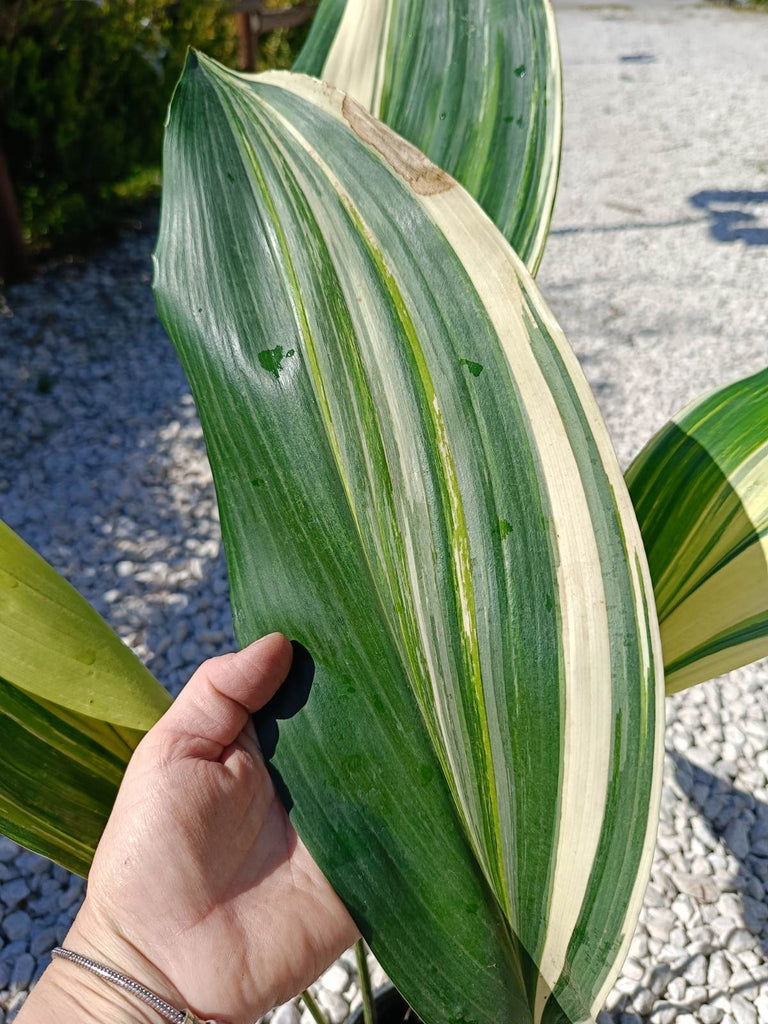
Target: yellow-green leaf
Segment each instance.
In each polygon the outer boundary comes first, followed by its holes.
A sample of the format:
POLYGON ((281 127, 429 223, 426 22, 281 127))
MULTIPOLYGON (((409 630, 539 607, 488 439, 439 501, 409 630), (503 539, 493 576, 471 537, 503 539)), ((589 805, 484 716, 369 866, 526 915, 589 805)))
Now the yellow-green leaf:
POLYGON ((637 456, 626 476, 647 550, 661 630, 668 693, 672 693, 768 655, 768 369, 697 399, 664 427, 637 456))

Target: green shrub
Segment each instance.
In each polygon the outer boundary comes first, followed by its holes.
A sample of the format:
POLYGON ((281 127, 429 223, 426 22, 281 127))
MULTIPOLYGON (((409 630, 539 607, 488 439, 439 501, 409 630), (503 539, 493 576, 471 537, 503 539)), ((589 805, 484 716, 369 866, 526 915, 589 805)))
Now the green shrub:
MULTIPOLYGON (((223 0, 7 0, 0 12, 0 141, 7 160, 28 237, 41 241, 88 233, 114 213, 116 183, 152 181, 145 169, 159 166, 165 111, 188 45, 198 46, 231 65, 236 60, 236 20, 223 0)), ((123 185, 123 193, 134 194, 132 187, 123 185)))
MULTIPOLYGON (((310 28, 311 20, 304 24, 294 28, 277 30, 269 33, 260 39, 257 51, 256 70, 261 71, 269 69, 289 70, 302 47, 310 28)), ((281 8, 298 6, 304 0, 264 0, 265 8, 281 8)))

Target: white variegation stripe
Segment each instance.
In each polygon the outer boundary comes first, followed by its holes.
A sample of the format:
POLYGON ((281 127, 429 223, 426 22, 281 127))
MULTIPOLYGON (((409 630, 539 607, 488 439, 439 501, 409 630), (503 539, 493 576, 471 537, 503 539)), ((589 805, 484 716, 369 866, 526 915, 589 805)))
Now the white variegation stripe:
MULTIPOLYGON (((562 136, 563 105, 562 70, 559 46, 557 44, 557 26, 551 0, 544 0, 549 37, 553 42, 549 49, 548 80, 545 93, 554 99, 548 107, 548 116, 552 118, 552 128, 548 136, 549 140, 560 140, 562 136)), ((546 189, 540 206, 547 214, 539 219, 536 232, 531 243, 531 251, 537 255, 529 267, 531 275, 535 277, 544 253, 546 240, 549 232, 558 184, 561 152, 558 144, 554 166, 546 177, 546 189)))
MULTIPOLYGON (((649 650, 643 624, 645 617, 643 594, 652 595, 653 588, 640 530, 616 455, 593 393, 570 346, 543 299, 536 307, 558 347, 583 407, 590 421, 603 466, 612 488, 622 523, 635 599, 637 621, 640 626, 640 640, 644 665, 653 667, 655 682, 655 748, 658 753, 655 757, 647 832, 635 887, 624 919, 628 922, 621 948, 614 961, 620 966, 626 958, 643 901, 655 845, 662 786, 665 718, 662 646, 658 629, 652 628, 653 649, 649 650)), ((617 971, 610 971, 592 1006, 593 1015, 598 1013, 614 983, 617 971)), ((532 281, 527 287, 536 297, 540 296, 537 286, 532 281)), ((655 609, 648 607, 648 613, 655 621, 655 609)))
MULTIPOLYGON (((611 751, 611 704, 610 641, 600 560, 580 472, 555 400, 526 339, 519 280, 520 264, 491 221, 483 216, 466 192, 458 188, 421 199, 434 220, 461 259, 504 348, 530 422, 553 517, 556 538, 561 605, 565 687, 564 740, 560 828, 550 904, 558 910, 550 917, 539 972, 552 989, 565 963, 568 946, 582 906, 601 833, 611 751)), ((514 908, 510 908, 515 926, 514 908)))
POLYGON ((387 48, 386 44, 391 18, 393 0, 348 0, 342 19, 323 68, 323 79, 350 94, 367 109, 375 113, 379 108, 383 83, 387 48))

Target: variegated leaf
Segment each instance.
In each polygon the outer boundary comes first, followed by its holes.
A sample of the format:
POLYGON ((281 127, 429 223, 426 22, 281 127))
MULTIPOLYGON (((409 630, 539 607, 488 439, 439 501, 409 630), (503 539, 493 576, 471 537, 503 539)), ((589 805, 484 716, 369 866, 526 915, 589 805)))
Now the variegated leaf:
POLYGON ((8 527, 0 521, 0 830, 30 849, 49 857, 84 875, 110 811, 123 770, 143 733, 156 721, 171 702, 167 693, 82 596, 8 527))
POLYGON ((245 78, 193 56, 175 93, 166 134, 163 208, 154 282, 160 314, 180 354, 200 411, 219 500, 238 639, 243 645, 267 630, 280 629, 310 650, 317 670, 307 706, 296 715, 285 695, 259 719, 260 737, 294 805, 292 819, 393 979, 427 1024, 585 1020, 598 1009, 631 939, 648 875, 656 827, 663 714, 657 627, 639 531, 604 425, 575 358, 522 263, 467 192, 348 97, 312 78, 284 73, 245 78))
POLYGON ((667 691, 672 693, 768 655, 768 369, 699 398, 673 419, 645 446, 628 471, 626 477, 647 550, 661 630, 667 691))
POLYGON ((423 151, 433 162, 459 180, 487 212, 534 274, 540 262, 549 229, 558 178, 562 127, 562 87, 557 34, 550 0, 324 0, 293 70, 314 75, 347 92, 373 114, 423 151))
POLYGON ((75 873, 85 876, 113 804, 122 775, 136 743, 107 723, 65 711, 61 707, 36 698, 0 678, 0 832, 33 851, 53 859, 75 873))

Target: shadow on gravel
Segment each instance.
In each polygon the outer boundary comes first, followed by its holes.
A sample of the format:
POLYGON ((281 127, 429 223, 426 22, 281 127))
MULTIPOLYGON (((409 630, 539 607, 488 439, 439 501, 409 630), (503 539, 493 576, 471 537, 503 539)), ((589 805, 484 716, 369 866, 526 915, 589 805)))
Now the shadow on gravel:
POLYGON ((226 574, 213 491, 198 418, 181 368, 171 344, 157 320, 150 286, 152 234, 130 235, 92 262, 54 265, 29 282, 9 289, 6 315, 0 317, 0 516, 64 574, 130 644, 139 650, 149 669, 175 694, 201 660, 234 647, 226 574))
POLYGON ((760 226, 761 214, 764 222, 768 221, 768 191, 758 191, 736 190, 729 191, 703 190, 689 197, 689 203, 694 207, 702 210, 708 215, 710 236, 718 242, 741 241, 750 246, 768 246, 768 226, 760 226), (762 210, 752 211, 762 206, 762 210))
MULTIPOLYGON (((735 787, 729 780, 693 763, 677 752, 669 751, 668 756, 674 761, 676 782, 692 806, 707 822, 713 839, 721 841, 739 864, 738 872, 730 881, 729 888, 740 900, 744 926, 735 921, 733 931, 744 929, 754 935, 763 958, 768 958, 768 913, 761 887, 768 884, 768 805, 751 794, 735 787)), ((768 971, 762 971, 763 980, 728 988, 730 993, 756 988, 768 978, 768 971)))

